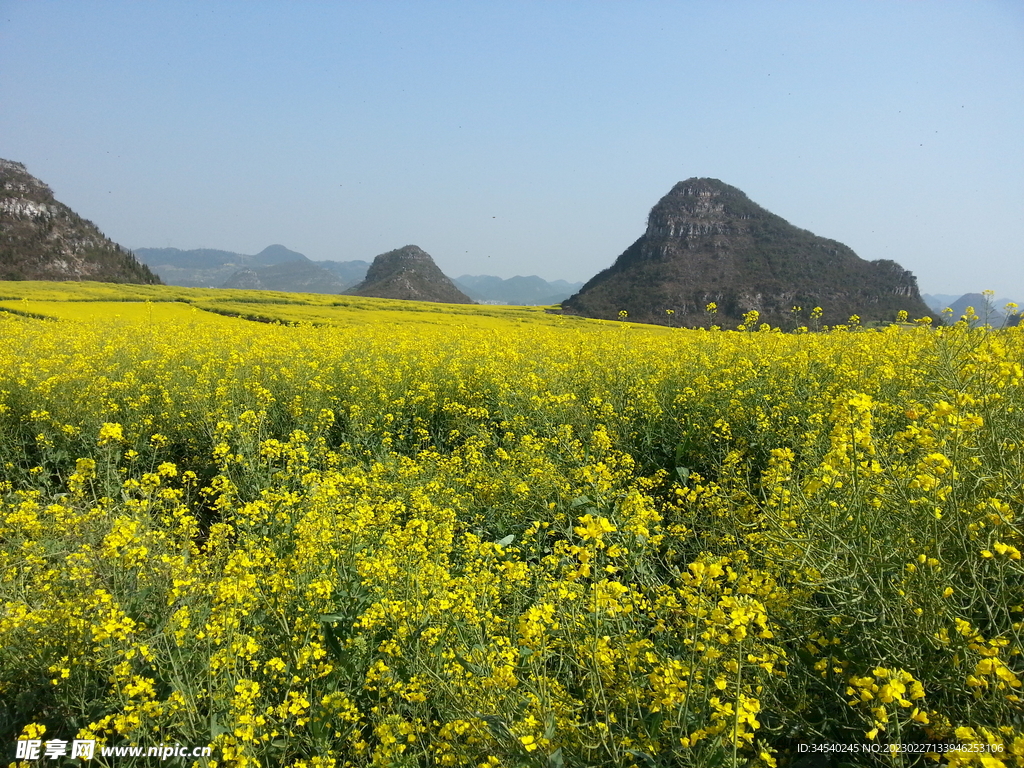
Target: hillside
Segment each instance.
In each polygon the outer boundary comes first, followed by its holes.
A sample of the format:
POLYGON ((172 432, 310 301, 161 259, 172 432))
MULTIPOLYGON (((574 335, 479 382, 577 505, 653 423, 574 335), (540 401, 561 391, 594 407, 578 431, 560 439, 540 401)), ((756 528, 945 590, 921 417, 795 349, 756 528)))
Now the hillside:
POLYGON ((458 289, 446 275, 437 267, 431 256, 413 244, 376 256, 368 271, 365 280, 349 291, 349 295, 460 304, 473 304, 473 300, 458 289))
POLYGON ((806 324, 812 307, 823 307, 823 324, 843 324, 855 313, 864 322, 893 320, 901 309, 914 318, 934 316, 921 300, 915 277, 892 260, 865 261, 843 244, 800 229, 751 201, 743 192, 716 179, 693 178, 678 184, 652 208, 645 233, 607 268, 590 280, 578 293, 562 304, 564 312, 612 320, 625 310, 630 320, 670 325, 734 325, 742 322, 744 314, 756 309, 761 321, 785 327, 806 324), (713 302, 718 311, 712 319, 704 309, 713 302))
POLYGON ((107 238, 92 222, 86 220, 56 199, 48 186, 30 174, 23 164, 0 158, 0 280, 44 280, 51 281, 86 280, 106 282, 156 284, 161 281, 129 251, 107 238))

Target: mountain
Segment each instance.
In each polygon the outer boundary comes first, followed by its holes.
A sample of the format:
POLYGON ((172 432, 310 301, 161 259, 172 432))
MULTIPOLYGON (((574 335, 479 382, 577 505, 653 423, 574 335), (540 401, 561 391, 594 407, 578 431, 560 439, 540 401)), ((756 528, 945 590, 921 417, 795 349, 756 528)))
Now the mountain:
POLYGON ((138 248, 135 252, 141 260, 151 267, 167 284, 194 287, 219 287, 337 294, 356 284, 364 277, 369 264, 362 260, 346 262, 330 261, 314 262, 304 255, 276 243, 254 255, 250 255, 215 249, 180 250, 175 248, 138 248))
POLYGON ((960 296, 941 294, 931 295, 925 294, 921 297, 933 311, 942 315, 947 322, 956 322, 965 314, 968 307, 972 307, 981 321, 985 321, 987 315, 989 324, 999 326, 1005 323, 1010 326, 1018 324, 1020 320, 1020 313, 1007 315, 1006 308, 1007 304, 1014 303, 1020 306, 1020 302, 1005 298, 991 299, 981 293, 968 293, 960 296), (942 312, 947 307, 953 311, 947 315, 942 312))
POLYGON ((864 322, 893 320, 899 310, 906 310, 912 318, 933 315, 921 300, 915 277, 891 260, 864 261, 846 246, 794 226, 751 201, 743 192, 716 179, 694 178, 676 184, 650 211, 646 232, 613 262, 561 306, 566 313, 613 320, 624 310, 633 321, 661 324, 698 326, 712 323, 724 326, 740 324, 746 312, 759 311, 760 321, 786 327, 806 324, 811 308, 823 308, 822 324, 843 324, 855 313, 864 322), (717 304, 717 314, 709 318, 704 309, 710 303, 717 304), (794 306, 803 308, 796 316, 791 310, 794 306))
MULTIPOLYGON (((954 301, 945 305, 953 311, 948 317, 947 322, 956 322, 967 313, 968 308, 972 308, 974 313, 979 318, 978 323, 986 323, 995 327, 1003 325, 1007 320, 1004 310, 1010 300, 1004 299, 994 300, 980 293, 969 293, 961 296, 954 301)), ((1007 324, 1015 324, 1020 318, 1012 318, 1015 322, 1007 324)))
POLYGON ((430 256, 416 245, 408 245, 401 248, 376 256, 370 267, 363 282, 346 292, 352 295, 372 297, 463 304, 475 303, 457 288, 452 282, 436 265, 430 256))
POLYGON ((939 294, 922 294, 922 299, 927 306, 934 312, 939 313, 945 308, 950 307, 959 297, 959 295, 939 294))
POLYGON ((582 287, 582 283, 570 284, 563 280, 548 282, 537 276, 517 276, 507 279, 486 275, 463 275, 452 282, 471 298, 481 302, 514 305, 546 306, 560 303, 582 287))
POLYGON ((236 264, 253 257, 221 250, 209 249, 198 249, 185 251, 174 248, 138 248, 133 251, 146 264, 152 266, 168 266, 180 269, 207 269, 213 267, 236 264))
POLYGON ((183 269, 207 269, 224 266, 243 264, 250 267, 266 266, 293 261, 310 261, 303 254, 292 251, 282 245, 276 244, 268 247, 256 255, 249 255, 214 249, 197 249, 184 251, 176 248, 138 248, 134 252, 148 264, 170 266, 183 269))
POLYGON ((168 284, 191 287, 219 287, 241 269, 254 269, 289 262, 310 262, 304 255, 275 244, 254 255, 249 255, 214 249, 181 250, 174 248, 135 248, 135 254, 168 284))
POLYGON ((103 235, 98 228, 55 199, 50 187, 31 175, 22 163, 0 159, 0 280, 83 280, 124 283, 160 284, 160 280, 130 252, 103 235))
POLYGON ((340 294, 350 285, 338 279, 334 273, 307 259, 303 261, 292 261, 254 269, 246 268, 236 272, 222 284, 222 288, 237 288, 291 292, 329 294, 340 294))
POLYGON ((259 253, 251 257, 251 264, 258 266, 269 266, 292 262, 307 262, 311 261, 305 255, 290 250, 284 246, 279 244, 275 244, 267 247, 259 253))
POLYGON ((344 284, 346 288, 353 287, 364 279, 369 268, 370 264, 363 260, 356 260, 344 262, 327 260, 316 262, 319 266, 331 272, 344 284))

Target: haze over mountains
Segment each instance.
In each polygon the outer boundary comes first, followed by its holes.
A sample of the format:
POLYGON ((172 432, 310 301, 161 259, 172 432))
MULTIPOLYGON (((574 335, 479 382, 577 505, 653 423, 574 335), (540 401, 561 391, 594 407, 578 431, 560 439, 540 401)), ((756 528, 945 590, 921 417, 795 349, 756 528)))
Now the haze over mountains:
POLYGON ((968 308, 973 309, 980 322, 985 322, 994 326, 1019 324, 1021 318, 1019 309, 1015 312, 1011 309, 1007 311, 1007 304, 1017 304, 1020 308, 1020 301, 1004 298, 991 298, 981 293, 974 292, 957 296, 946 294, 922 295, 923 300, 935 312, 943 316, 947 322, 955 322, 967 313, 968 308), (952 311, 948 313, 944 312, 947 308, 952 311))
POLYGON ((557 304, 566 299, 581 288, 583 283, 570 283, 563 280, 547 281, 535 275, 529 276, 517 276, 507 279, 485 275, 472 276, 467 274, 452 280, 462 291, 479 303, 485 303, 545 306, 557 304))
POLYGON ((323 293, 340 293, 361 280, 369 264, 364 261, 342 262, 331 261, 313 262, 304 255, 276 243, 253 255, 213 249, 180 250, 175 248, 136 248, 134 253, 168 284, 195 287, 252 288, 270 290, 323 293))
MULTIPOLYGON (((217 287, 334 294, 344 293, 365 279, 371 263, 363 260, 341 261, 314 261, 281 245, 272 245, 254 256, 215 249, 180 250, 175 248, 138 248, 133 252, 168 284, 192 287, 217 287)), ((548 281, 536 276, 503 278, 487 275, 464 275, 452 281, 458 289, 472 300, 483 303, 522 305, 552 305, 561 302, 581 287, 583 283, 570 283, 563 280, 548 281)))

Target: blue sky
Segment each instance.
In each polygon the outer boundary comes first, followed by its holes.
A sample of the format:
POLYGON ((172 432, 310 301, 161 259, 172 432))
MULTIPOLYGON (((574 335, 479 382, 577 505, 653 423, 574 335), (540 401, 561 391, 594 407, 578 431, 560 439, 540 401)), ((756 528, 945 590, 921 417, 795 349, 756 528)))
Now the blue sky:
POLYGON ((865 259, 893 258, 917 275, 922 292, 958 294, 992 287, 999 295, 1024 300, 1024 8, 1019 0, 800 2, 493 1, 489 2, 37 2, 0 0, 0 157, 22 161, 64 201, 126 247, 208 247, 250 253, 279 242, 314 259, 364 259, 411 242, 422 246, 448 274, 534 275, 583 281, 608 265, 643 232, 648 211, 676 182, 696 175, 718 178, 800 227, 847 244, 865 259))

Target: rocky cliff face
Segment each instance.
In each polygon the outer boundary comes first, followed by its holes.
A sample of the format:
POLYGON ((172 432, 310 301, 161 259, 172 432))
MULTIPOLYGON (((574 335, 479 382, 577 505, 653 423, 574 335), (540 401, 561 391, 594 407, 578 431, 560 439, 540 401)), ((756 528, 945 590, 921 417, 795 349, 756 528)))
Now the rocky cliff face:
POLYGON ((698 326, 710 324, 736 325, 751 309, 760 312, 760 321, 786 327, 805 323, 812 307, 823 307, 823 324, 844 323, 856 313, 863 321, 891 321, 902 308, 913 318, 933 315, 921 300, 914 275, 888 259, 868 263, 846 246, 798 228, 752 202, 742 191, 714 179, 693 178, 679 183, 652 208, 645 233, 608 268, 597 275, 562 306, 567 313, 615 320, 623 310, 634 321, 662 324, 698 326), (704 309, 711 303, 717 304, 717 313, 712 321, 704 309))
POLYGON ((475 303, 457 288, 452 282, 436 265, 431 256, 415 245, 408 245, 402 248, 377 256, 367 272, 365 280, 347 293, 354 295, 371 297, 464 304, 475 303))
POLYGON ((21 163, 0 159, 0 280, 88 280, 110 282, 157 284, 161 281, 128 251, 106 237, 92 224, 55 199, 49 187, 38 179, 30 175, 21 163))

